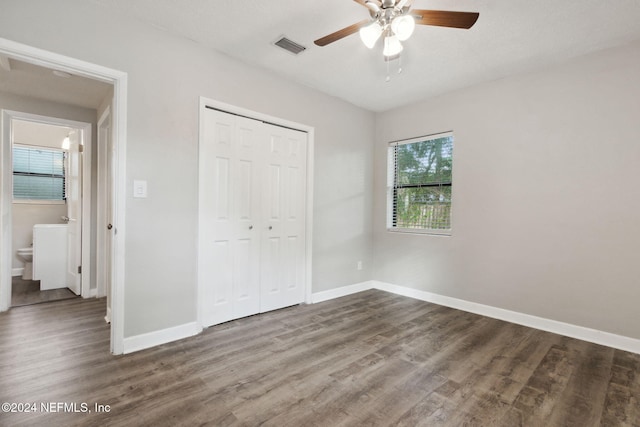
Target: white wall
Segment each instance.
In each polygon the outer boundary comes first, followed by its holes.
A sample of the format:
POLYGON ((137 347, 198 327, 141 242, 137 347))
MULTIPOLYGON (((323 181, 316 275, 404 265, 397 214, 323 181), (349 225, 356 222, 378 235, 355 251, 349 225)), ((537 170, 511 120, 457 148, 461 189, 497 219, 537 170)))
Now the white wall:
POLYGON ((125 305, 125 337, 196 321, 196 261, 198 100, 202 96, 315 127, 315 163, 313 288, 315 292, 370 279, 371 257, 371 211, 374 115, 344 102, 238 62, 186 40, 175 38, 157 29, 140 25, 127 16, 115 15, 98 5, 80 0, 46 1, 3 0, 0 27, 1 37, 127 72, 129 77, 127 161, 127 178, 130 192, 133 179, 148 180, 148 199, 133 199, 128 193, 126 212, 127 219, 125 305), (364 260, 364 271, 356 271, 357 260, 364 260))
POLYGON ((640 339, 639 281, 640 227, 640 42, 573 60, 557 67, 477 86, 385 113, 377 119, 374 194, 374 279, 426 291, 640 339), (450 130, 454 131, 453 235, 449 237, 398 234, 385 231, 386 146, 389 141, 450 130))

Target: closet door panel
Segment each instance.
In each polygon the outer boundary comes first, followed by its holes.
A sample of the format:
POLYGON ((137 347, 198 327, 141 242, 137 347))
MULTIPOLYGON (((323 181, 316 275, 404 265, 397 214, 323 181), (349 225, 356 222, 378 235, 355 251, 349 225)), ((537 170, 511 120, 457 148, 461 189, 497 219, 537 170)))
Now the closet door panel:
POLYGON ((258 313, 260 305, 259 268, 260 245, 259 241, 260 201, 260 156, 261 123, 216 111, 207 111, 204 117, 203 129, 204 135, 200 150, 200 222, 199 245, 199 278, 204 288, 200 303, 204 325, 207 326, 258 313))
POLYGON ((263 230, 261 290, 261 312, 267 311, 301 303, 304 299, 305 249, 304 229, 305 225, 304 212, 306 166, 306 134, 277 126, 265 125, 269 141, 266 159, 269 172, 267 189, 263 197, 263 205, 268 207, 263 230))
POLYGON ((233 148, 233 140, 235 136, 235 124, 232 118, 216 114, 206 114, 203 126, 203 137, 200 148, 200 173, 199 252, 198 273, 200 282, 204 284, 204 291, 199 301, 205 326, 226 321, 232 317, 232 303, 233 297, 232 273, 228 261, 232 258, 233 246, 231 230, 232 224, 232 209, 230 200, 232 176, 233 148))
POLYGON ((235 249, 233 264, 234 271, 233 290, 233 318, 239 318, 258 313, 260 309, 260 232, 259 228, 261 219, 260 192, 262 169, 261 165, 264 134, 261 122, 236 116, 236 120, 235 173, 232 187, 233 193, 234 221, 235 249))

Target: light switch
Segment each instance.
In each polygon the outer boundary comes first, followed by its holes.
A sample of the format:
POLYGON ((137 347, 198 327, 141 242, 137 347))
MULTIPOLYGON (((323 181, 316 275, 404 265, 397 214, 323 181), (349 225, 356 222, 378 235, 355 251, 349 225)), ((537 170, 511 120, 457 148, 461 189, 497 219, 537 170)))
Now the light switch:
POLYGON ((147 181, 143 180, 134 180, 133 183, 133 197, 136 198, 146 198, 147 196, 147 181))

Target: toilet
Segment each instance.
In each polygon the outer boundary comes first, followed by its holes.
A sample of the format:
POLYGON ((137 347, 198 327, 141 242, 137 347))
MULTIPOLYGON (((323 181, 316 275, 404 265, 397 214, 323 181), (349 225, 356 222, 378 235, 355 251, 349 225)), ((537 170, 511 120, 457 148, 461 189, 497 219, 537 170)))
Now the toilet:
POLYGON ((28 248, 18 249, 17 254, 20 259, 24 262, 24 267, 22 277, 23 280, 32 280, 33 263, 33 247, 28 248))

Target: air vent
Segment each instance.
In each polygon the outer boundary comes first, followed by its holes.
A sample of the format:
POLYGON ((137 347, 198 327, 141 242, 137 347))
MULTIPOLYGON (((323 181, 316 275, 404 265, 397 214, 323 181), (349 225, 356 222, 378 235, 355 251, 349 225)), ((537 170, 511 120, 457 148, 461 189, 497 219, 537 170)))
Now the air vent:
POLYGON ((303 46, 283 36, 273 44, 295 55, 297 55, 307 49, 303 46))

